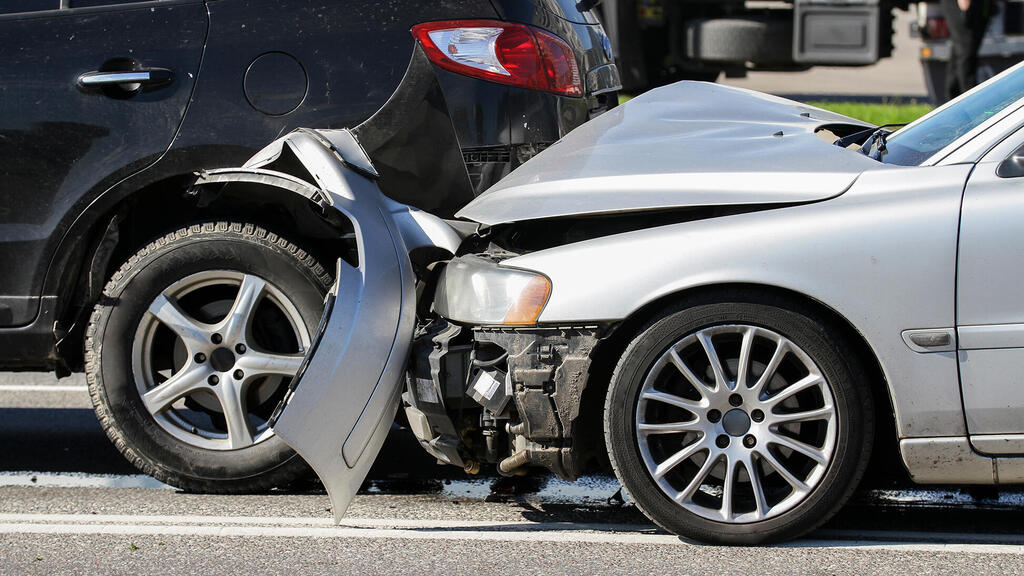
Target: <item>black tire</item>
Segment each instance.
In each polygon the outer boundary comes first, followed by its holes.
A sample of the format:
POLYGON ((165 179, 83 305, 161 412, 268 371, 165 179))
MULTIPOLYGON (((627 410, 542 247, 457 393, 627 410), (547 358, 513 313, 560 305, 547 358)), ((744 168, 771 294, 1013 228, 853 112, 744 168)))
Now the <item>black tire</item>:
POLYGON ((757 62, 760 66, 792 64, 792 17, 756 19, 730 18, 696 19, 686 22, 686 41, 687 57, 695 61, 725 63, 734 63, 757 62))
POLYGON ((138 328, 150 304, 167 287, 188 276, 212 270, 225 270, 256 275, 288 296, 310 336, 314 334, 323 308, 323 298, 332 283, 331 276, 313 256, 275 233, 248 223, 208 222, 182 228, 157 239, 130 257, 109 281, 90 318, 85 341, 86 372, 92 403, 102 426, 119 451, 137 468, 161 481, 187 491, 214 493, 257 493, 290 483, 309 470, 303 460, 275 435, 247 447, 233 450, 213 450, 194 445, 174 436, 160 426, 143 404, 132 366, 133 343, 138 328))
MULTIPOLYGON (((812 309, 797 302, 754 293, 736 292, 668 309, 647 324, 626 349, 613 374, 605 405, 605 435, 611 462, 620 481, 639 508, 656 523, 676 534, 708 543, 736 545, 755 545, 792 539, 807 533, 825 522, 843 506, 862 478, 871 453, 874 425, 873 400, 860 368, 852 362, 844 338, 812 309), (794 507, 757 521, 739 522, 716 521, 696 513, 673 500, 655 480, 644 461, 638 438, 638 402, 645 379, 654 362, 685 336, 710 327, 732 325, 751 326, 775 332, 801 348, 817 365, 831 390, 837 427, 831 459, 810 492, 794 507)), ((763 472, 770 469, 759 460, 755 467, 763 472)))

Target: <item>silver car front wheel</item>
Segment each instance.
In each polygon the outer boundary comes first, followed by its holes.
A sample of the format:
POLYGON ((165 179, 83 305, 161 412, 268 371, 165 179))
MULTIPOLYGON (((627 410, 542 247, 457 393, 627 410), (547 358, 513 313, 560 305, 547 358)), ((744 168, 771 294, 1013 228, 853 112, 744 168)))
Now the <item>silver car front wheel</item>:
POLYGON ((610 384, 606 408, 606 438, 615 471, 640 508, 660 524, 679 534, 706 541, 737 544, 752 544, 794 537, 825 521, 841 506, 859 481, 870 453, 873 416, 870 391, 850 359, 838 353, 844 341, 811 311, 793 302, 784 307, 768 305, 755 301, 712 303, 670 312, 653 321, 626 349, 610 384))
POLYGON ((733 324, 707 328, 688 335, 671 346, 655 363, 642 385, 636 409, 637 441, 647 470, 663 492, 682 507, 705 518, 730 523, 754 522, 778 515, 802 502, 819 482, 832 459, 836 436, 836 417, 831 388, 814 361, 796 344, 774 331, 750 325, 733 324))

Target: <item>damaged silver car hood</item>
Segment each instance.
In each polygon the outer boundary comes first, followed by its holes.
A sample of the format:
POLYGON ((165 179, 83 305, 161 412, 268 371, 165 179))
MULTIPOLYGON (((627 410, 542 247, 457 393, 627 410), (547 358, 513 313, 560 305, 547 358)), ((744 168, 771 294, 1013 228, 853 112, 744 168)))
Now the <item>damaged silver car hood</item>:
POLYGON ((489 225, 516 221, 578 215, 720 205, 796 203, 827 199, 844 193, 863 171, 886 167, 854 151, 834 147, 815 133, 834 124, 867 126, 862 122, 808 105, 752 91, 701 82, 681 82, 646 93, 585 124, 519 168, 461 210, 456 216, 489 225))

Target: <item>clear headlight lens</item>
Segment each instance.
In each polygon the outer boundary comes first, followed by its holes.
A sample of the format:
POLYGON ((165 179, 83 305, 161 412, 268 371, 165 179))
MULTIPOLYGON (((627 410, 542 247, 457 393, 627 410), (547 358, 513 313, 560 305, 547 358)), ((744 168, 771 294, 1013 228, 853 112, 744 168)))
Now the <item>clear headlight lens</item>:
POLYGON ((486 325, 531 325, 536 323, 547 301, 551 291, 550 279, 542 275, 521 270, 502 268, 495 263, 479 257, 468 256, 453 259, 442 273, 435 293, 434 308, 437 313, 444 317, 457 322, 486 325))

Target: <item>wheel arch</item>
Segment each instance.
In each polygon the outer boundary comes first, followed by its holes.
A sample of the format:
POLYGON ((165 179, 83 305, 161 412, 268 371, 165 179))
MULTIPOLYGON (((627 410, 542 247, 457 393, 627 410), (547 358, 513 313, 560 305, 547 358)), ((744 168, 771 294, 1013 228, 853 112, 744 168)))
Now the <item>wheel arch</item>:
POLYGON ((194 188, 195 173, 174 174, 125 194, 116 204, 102 208, 91 207, 79 217, 84 231, 66 237, 57 252, 66 255, 62 260, 54 259, 48 277, 53 278, 55 294, 60 294, 58 304, 57 353, 67 368, 77 371, 83 368, 82 348, 85 323, 106 282, 125 259, 148 242, 184 225, 211 220, 232 220, 252 223, 282 235, 325 262, 332 262, 338 258, 354 259, 352 243, 345 234, 351 231, 351 225, 338 210, 325 211, 315 202, 291 190, 254 182, 231 183, 213 191, 200 191, 194 188))
POLYGON ((872 393, 876 416, 875 438, 888 440, 874 443, 876 447, 869 469, 870 473, 879 473, 896 461, 903 462, 900 456, 895 413, 890 386, 881 362, 865 337, 851 322, 834 308, 817 299, 794 290, 771 285, 751 283, 718 283, 688 288, 664 295, 643 305, 614 326, 606 338, 602 340, 594 350, 591 377, 583 393, 581 413, 601 414, 613 370, 628 345, 649 324, 667 310, 684 308, 692 305, 748 299, 755 295, 770 295, 783 304, 807 306, 840 331, 841 338, 854 348, 855 362, 863 369, 872 393))

